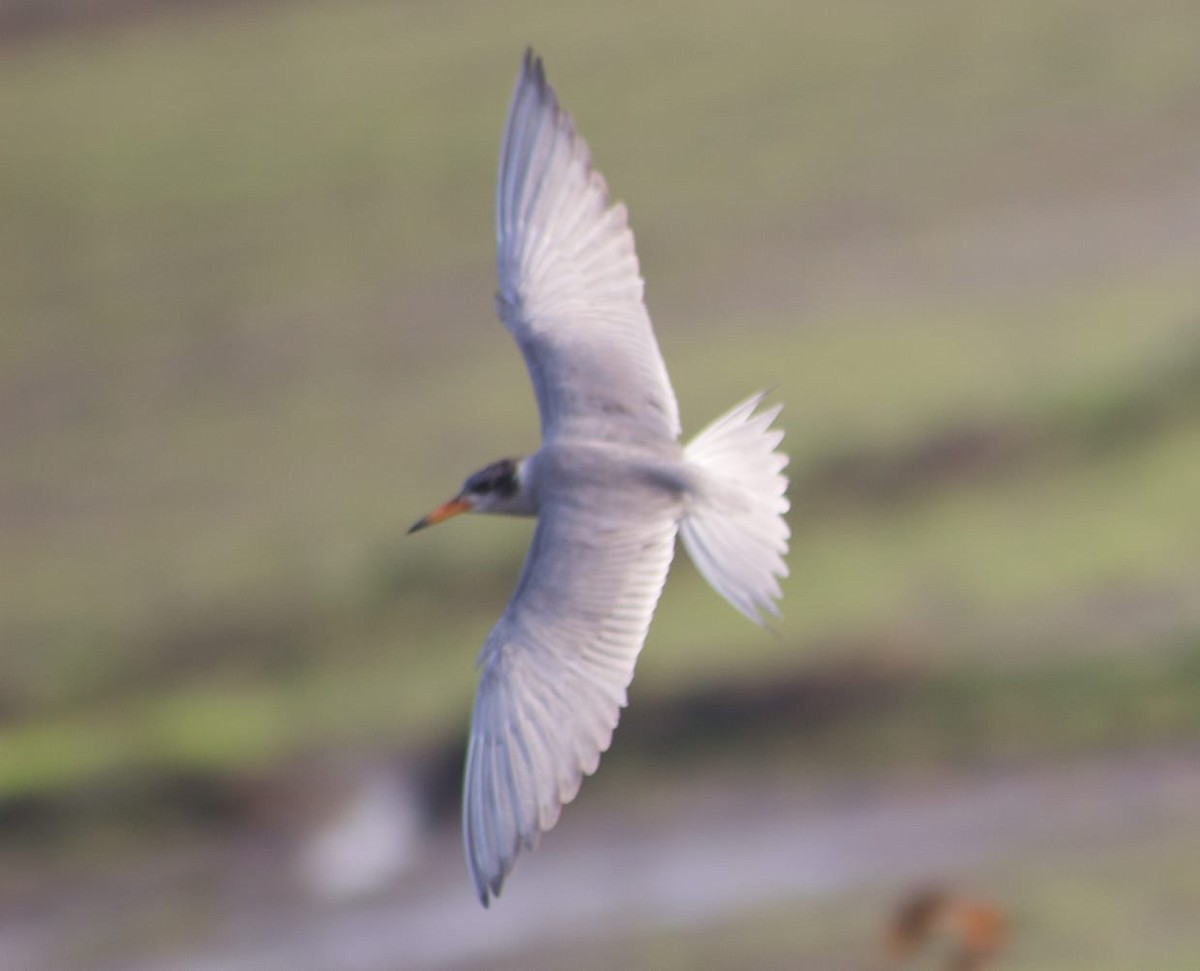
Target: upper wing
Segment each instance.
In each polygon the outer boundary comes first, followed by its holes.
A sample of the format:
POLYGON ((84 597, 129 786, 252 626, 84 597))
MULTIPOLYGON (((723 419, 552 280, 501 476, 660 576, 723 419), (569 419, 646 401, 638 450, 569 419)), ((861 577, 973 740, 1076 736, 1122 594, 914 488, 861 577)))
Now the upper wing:
POLYGON ((513 598, 485 643, 480 660, 483 669, 474 709, 466 766, 463 810, 465 853, 483 905, 499 890, 521 847, 533 848, 540 834, 555 825, 562 805, 575 798, 583 775, 595 772, 601 753, 607 749, 673 555, 678 513, 663 500, 642 502, 580 504, 543 506, 530 550, 513 598))
POLYGON ((609 206, 604 178, 591 168, 589 149, 545 80, 542 62, 527 52, 509 112, 501 155, 497 196, 499 315, 519 344, 532 379, 540 411, 543 440, 564 436, 641 443, 677 440, 681 431, 676 400, 643 303, 643 283, 624 205, 609 206))

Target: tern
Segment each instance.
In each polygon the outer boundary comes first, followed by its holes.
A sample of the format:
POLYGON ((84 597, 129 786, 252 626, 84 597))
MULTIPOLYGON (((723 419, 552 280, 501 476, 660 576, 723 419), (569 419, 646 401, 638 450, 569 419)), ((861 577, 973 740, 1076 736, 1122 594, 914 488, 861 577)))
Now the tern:
POLYGON ((459 494, 414 524, 410 533, 465 512, 537 517, 537 525, 514 594, 483 646, 464 777, 463 820, 466 857, 479 899, 485 907, 500 890, 522 848, 533 849, 609 746, 674 553, 677 532, 702 576, 736 608, 761 626, 764 612, 777 616, 789 536, 783 432, 773 427, 781 405, 761 410, 762 393, 739 404, 684 445, 675 396, 643 300, 643 282, 624 205, 610 205, 605 179, 591 165, 590 150, 547 82, 541 59, 527 50, 509 111, 501 149, 497 195, 498 315, 521 349, 535 390, 541 425, 541 447, 529 457, 496 461, 467 478, 459 494))

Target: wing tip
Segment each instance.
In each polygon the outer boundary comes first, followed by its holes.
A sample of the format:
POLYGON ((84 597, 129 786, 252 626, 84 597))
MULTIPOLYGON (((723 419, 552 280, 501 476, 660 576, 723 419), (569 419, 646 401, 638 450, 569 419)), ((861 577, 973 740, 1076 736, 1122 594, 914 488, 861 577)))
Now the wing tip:
POLYGON ((528 46, 525 51, 517 87, 518 93, 528 88, 534 90, 539 101, 549 101, 557 109, 558 105, 554 90, 547 80, 543 57, 537 54, 532 46, 528 46))
POLYGON ((522 70, 522 79, 527 78, 535 82, 540 87, 545 85, 545 75, 543 59, 535 51, 530 44, 524 51, 522 70))

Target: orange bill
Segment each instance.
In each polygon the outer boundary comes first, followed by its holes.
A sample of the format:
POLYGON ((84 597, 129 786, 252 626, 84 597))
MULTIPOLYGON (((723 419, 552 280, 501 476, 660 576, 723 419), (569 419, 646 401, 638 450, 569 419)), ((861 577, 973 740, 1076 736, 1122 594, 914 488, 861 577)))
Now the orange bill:
POLYGON ((407 532, 410 534, 428 526, 434 525, 452 517, 471 510, 473 506, 467 499, 456 498, 443 504, 415 523, 407 532))

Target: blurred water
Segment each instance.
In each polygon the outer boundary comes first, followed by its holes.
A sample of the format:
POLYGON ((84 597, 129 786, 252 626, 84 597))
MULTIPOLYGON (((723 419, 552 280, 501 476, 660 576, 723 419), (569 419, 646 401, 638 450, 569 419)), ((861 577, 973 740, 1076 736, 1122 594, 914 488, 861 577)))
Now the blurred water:
POLYGON ((439 968, 515 955, 549 944, 663 928, 686 928, 765 905, 804 907, 807 902, 850 889, 956 876, 1003 855, 1049 849, 1083 851, 1115 835, 1193 818, 1200 799, 1200 765, 1188 757, 1159 757, 948 778, 932 786, 831 795, 816 806, 800 794, 770 793, 760 802, 748 798, 739 813, 713 812, 699 793, 694 811, 665 825, 640 822, 634 807, 621 819, 589 817, 579 825, 566 825, 546 849, 522 861, 501 898, 486 912, 477 905, 454 844, 440 844, 438 876, 392 900, 328 913, 319 920, 296 921, 275 913, 244 939, 166 962, 141 965, 143 971, 301 971, 439 968))

